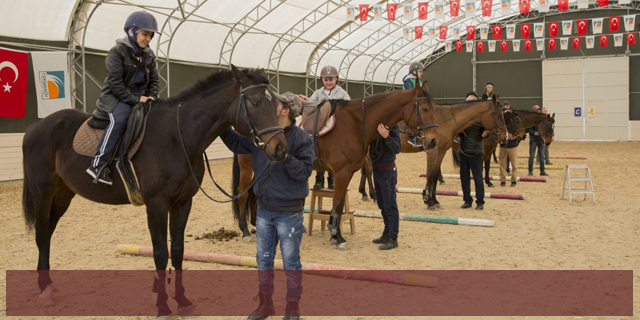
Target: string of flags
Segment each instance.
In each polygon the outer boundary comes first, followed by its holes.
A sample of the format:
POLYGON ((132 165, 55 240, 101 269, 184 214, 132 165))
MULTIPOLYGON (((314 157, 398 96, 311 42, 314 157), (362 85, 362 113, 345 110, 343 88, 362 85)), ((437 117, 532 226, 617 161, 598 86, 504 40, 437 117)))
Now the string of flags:
POLYGON ((537 51, 544 51, 546 41, 548 50, 556 50, 559 44, 561 50, 568 50, 569 46, 573 49, 581 49, 584 42, 586 49, 594 49, 597 42, 600 47, 608 47, 609 43, 609 37, 612 36, 614 43, 614 47, 622 47, 626 38, 627 45, 635 45, 639 35, 635 33, 629 33, 625 34, 619 33, 620 34, 604 35, 594 36, 596 35, 539 39, 491 40, 486 41, 478 40, 457 40, 453 45, 450 41, 445 43, 445 51, 450 53, 453 49, 452 46, 455 45, 455 51, 462 51, 465 46, 467 52, 473 52, 474 48, 474 44, 477 51, 482 52, 486 51, 495 53, 497 49, 503 52, 508 51, 510 41, 513 52, 520 52, 523 44, 525 51, 532 51, 535 43, 535 47, 537 51))

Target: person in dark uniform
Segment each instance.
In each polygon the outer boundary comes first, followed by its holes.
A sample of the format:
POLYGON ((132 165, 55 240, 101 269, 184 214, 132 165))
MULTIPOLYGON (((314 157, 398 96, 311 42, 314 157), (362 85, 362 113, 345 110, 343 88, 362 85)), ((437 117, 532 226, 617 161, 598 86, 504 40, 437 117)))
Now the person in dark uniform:
MULTIPOLYGON (((460 142, 459 150, 460 172, 460 177, 463 194, 464 204, 460 207, 464 209, 472 207, 473 199, 471 196, 470 183, 472 172, 475 185, 477 210, 483 210, 484 206, 483 158, 484 148, 483 139, 487 137, 488 132, 478 123, 465 129, 458 135, 460 142)), ((477 100, 477 95, 474 91, 467 94, 467 101, 473 100, 477 100)))
POLYGON ((372 161, 374 182, 378 206, 381 210, 384 224, 384 229, 381 237, 373 240, 373 243, 380 244, 379 250, 387 250, 399 247, 397 239, 399 231, 399 213, 397 203, 396 191, 397 179, 397 169, 395 164, 396 154, 400 153, 401 149, 400 132, 398 124, 390 130, 384 124, 379 124, 377 129, 380 136, 369 146, 369 155, 372 161))

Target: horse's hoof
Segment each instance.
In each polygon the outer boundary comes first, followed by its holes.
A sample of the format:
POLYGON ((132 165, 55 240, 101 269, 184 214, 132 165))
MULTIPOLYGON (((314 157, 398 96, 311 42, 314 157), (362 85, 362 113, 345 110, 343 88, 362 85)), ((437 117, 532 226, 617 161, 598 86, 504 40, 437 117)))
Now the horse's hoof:
POLYGON ((369 200, 370 199, 366 196, 364 196, 360 199, 364 202, 368 202, 369 200))
POLYGON ((438 209, 437 205, 431 205, 433 206, 428 206, 428 210, 434 211, 438 209))
POLYGON ((441 181, 440 184, 440 185, 444 185, 445 183, 445 181, 441 181))
POLYGON ((440 209, 441 207, 440 203, 436 203, 435 205, 437 209, 440 209))
POLYGON ((350 250, 349 246, 347 242, 345 242, 338 244, 337 247, 339 250, 346 251, 350 250))
POLYGON ((488 187, 492 188, 495 186, 492 184, 487 184, 488 187))
POLYGON ((337 240, 335 238, 331 238, 330 241, 331 244, 333 245, 337 245, 337 240))
POLYGON ((41 307, 51 307, 55 305, 55 304, 53 300, 53 293, 55 289, 50 285, 48 285, 43 292, 39 295, 38 300, 38 306, 41 307))
POLYGON ((242 238, 242 241, 245 243, 254 243, 255 241, 255 239, 251 236, 246 236, 242 238))
POLYGON ((178 315, 181 316, 185 317, 190 316, 196 316, 196 308, 195 304, 193 304, 191 305, 186 307, 182 307, 178 308, 178 315))

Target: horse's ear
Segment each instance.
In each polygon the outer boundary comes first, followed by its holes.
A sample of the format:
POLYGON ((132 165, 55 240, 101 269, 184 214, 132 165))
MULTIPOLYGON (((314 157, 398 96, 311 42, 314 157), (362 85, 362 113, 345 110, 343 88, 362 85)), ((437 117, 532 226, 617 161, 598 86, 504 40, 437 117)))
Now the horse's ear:
POLYGON ((495 95, 495 98, 494 99, 496 104, 498 104, 499 100, 500 102, 499 95, 495 95))
POLYGON ((240 83, 241 84, 246 84, 248 78, 243 71, 239 70, 235 65, 231 64, 231 69, 234 79, 240 83))
POLYGON ((425 91, 429 91, 428 88, 428 83, 426 80, 422 85, 422 89, 425 91))
POLYGON ((267 78, 267 75, 264 68, 260 68, 256 73, 260 76, 265 77, 263 78, 267 78))
POLYGON ((551 118, 555 119, 555 113, 553 113, 551 117, 551 118))

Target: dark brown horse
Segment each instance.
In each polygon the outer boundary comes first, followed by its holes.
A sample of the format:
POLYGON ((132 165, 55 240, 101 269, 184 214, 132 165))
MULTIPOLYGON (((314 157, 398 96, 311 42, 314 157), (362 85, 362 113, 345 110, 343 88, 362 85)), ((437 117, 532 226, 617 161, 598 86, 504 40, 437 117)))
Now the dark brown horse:
MULTIPOLYGON (((522 125, 521 120, 518 115, 518 112, 504 113, 504 118, 508 132, 515 132, 520 136, 524 138, 526 133, 525 129, 522 125)), ((371 198, 375 200, 375 191, 371 185, 372 177, 372 169, 370 161, 363 166, 360 186, 358 191, 363 195, 362 200, 367 201, 368 199, 365 190, 365 180, 369 183, 369 187, 371 198)), ((416 153, 426 151, 422 148, 417 148, 408 143, 409 136, 405 133, 401 133, 401 144, 402 146, 401 153, 416 153)), ((443 108, 440 108, 440 106, 436 106, 436 115, 438 119, 446 115, 440 113, 447 109, 443 108)), ((444 184, 441 173, 439 175, 440 184, 444 184)), ((457 144, 453 144, 452 149, 457 150, 457 144)), ((498 141, 498 137, 496 134, 495 139, 490 139, 493 140, 498 141)))
MULTIPOLYGON (((278 161, 286 156, 287 144, 276 117, 276 101, 268 90, 268 80, 263 70, 244 72, 232 66, 232 70, 211 75, 174 97, 154 103, 149 114, 145 138, 133 159, 147 212, 148 226, 152 240, 156 270, 165 270, 168 263, 167 228, 168 222, 171 236, 171 260, 175 270, 182 270, 184 246, 184 233, 192 203, 192 197, 197 193, 204 174, 203 152, 223 131, 233 124, 240 133, 254 137, 256 143, 265 148, 268 158, 278 161)), ((115 179, 111 187, 91 183, 93 179, 84 172, 90 161, 89 157, 78 155, 73 149, 72 144, 76 131, 90 115, 76 110, 65 110, 50 115, 28 129, 23 140, 24 167, 23 212, 27 227, 34 230, 39 251, 38 270, 49 270, 51 237, 60 219, 68 209, 71 201, 76 194, 95 202, 117 205, 130 204, 121 179, 115 179)), ((39 273, 40 298, 43 303, 53 304, 51 282, 48 271, 39 273)), ((163 315, 171 312, 166 302, 168 297, 164 289, 164 272, 158 272, 156 283, 160 288, 157 301, 158 313, 163 315)), ((179 308, 190 307, 191 303, 184 295, 184 290, 176 290, 179 308)), ((117 172, 112 162, 110 172, 117 172)))
POLYGON ((503 114, 503 110, 499 102, 499 98, 497 95, 494 100, 484 101, 471 101, 448 105, 440 105, 436 106, 436 114, 440 128, 440 139, 437 147, 431 150, 427 151, 427 181, 425 189, 423 192, 423 200, 430 210, 436 210, 440 205, 436 198, 436 189, 438 177, 441 175, 441 164, 446 153, 446 151, 452 147, 454 137, 463 130, 474 124, 479 123, 492 134, 496 135, 503 142, 506 138, 507 128, 503 114))
MULTIPOLYGON (((339 101, 335 113, 335 128, 318 139, 319 160, 325 170, 333 171, 334 177, 334 189, 333 206, 328 227, 332 236, 332 243, 336 244, 340 249, 348 250, 348 246, 340 231, 340 218, 343 213, 346 193, 348 185, 354 173, 362 168, 368 147, 378 136, 377 125, 381 123, 390 128, 403 121, 407 124, 407 128, 418 135, 429 149, 435 147, 438 136, 433 99, 424 86, 411 90, 399 90, 362 99, 348 101, 339 101)), ((241 224, 246 220, 247 206, 237 205, 240 212, 238 216, 241 224)), ((241 190, 243 186, 241 185, 235 189, 241 190)), ((244 176, 244 172, 237 175, 244 176)), ((316 169, 319 167, 316 161, 316 169)))

